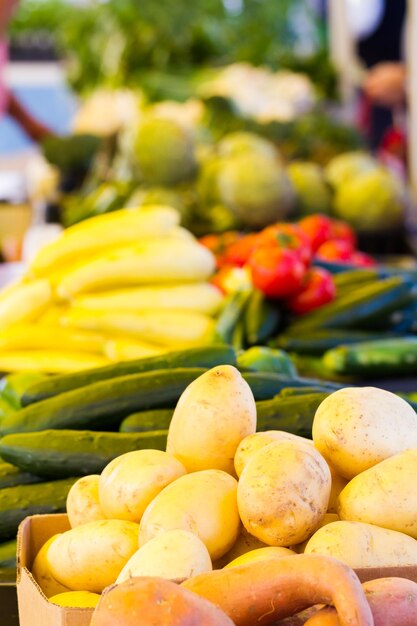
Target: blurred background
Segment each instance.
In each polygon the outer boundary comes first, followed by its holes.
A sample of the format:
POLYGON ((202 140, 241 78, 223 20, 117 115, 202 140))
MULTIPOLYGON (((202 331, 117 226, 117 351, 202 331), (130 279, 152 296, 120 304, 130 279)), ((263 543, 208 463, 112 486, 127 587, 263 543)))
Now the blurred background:
MULTIPOLYGON (((271 142, 278 151, 283 170, 297 160, 311 164, 303 173, 304 196, 318 197, 307 181, 322 176, 326 191, 313 210, 332 213, 334 184, 322 171, 334 157, 344 152, 367 151, 405 187, 407 178, 405 36, 406 0, 328 0, 176 0, 3 0, 4 23, 0 33, 0 80, 9 103, 0 116, 0 235, 3 260, 21 260, 24 233, 31 227, 52 223, 43 236, 54 236, 58 225, 66 225, 131 203, 167 200, 181 207, 186 225, 198 235, 240 227, 262 227, 269 218, 251 221, 237 220, 221 193, 211 198, 215 186, 210 171, 219 141, 232 132, 250 133, 271 142), (150 128, 138 139, 142 127, 150 115, 175 122, 187 137, 173 137, 174 129, 150 128), (155 172, 153 162, 173 149, 176 168, 182 162, 184 171, 155 172)), ((360 206, 353 217, 344 209, 341 216, 366 232, 382 231, 387 201, 371 224, 360 224, 360 206)), ((381 184, 392 206, 396 206, 396 197, 385 177, 381 184)), ((307 211, 300 200, 294 216, 307 211)), ((286 213, 283 209, 271 215, 272 222, 286 213)), ((393 218, 395 228, 405 228, 393 218)), ((401 236, 397 248, 405 248, 401 236)))

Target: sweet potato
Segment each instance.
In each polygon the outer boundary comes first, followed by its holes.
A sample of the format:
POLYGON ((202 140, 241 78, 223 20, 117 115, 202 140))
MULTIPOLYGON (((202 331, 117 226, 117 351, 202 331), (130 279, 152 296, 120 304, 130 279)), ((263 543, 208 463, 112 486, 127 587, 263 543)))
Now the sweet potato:
MULTIPOLYGON (((363 584, 363 587, 374 618, 374 626, 416 626, 417 622, 417 583, 404 578, 392 577, 388 577, 370 581, 363 584)), ((305 626, 340 626, 341 623, 334 609, 325 608, 307 621, 305 626)))
POLYGON ((170 581, 154 577, 131 578, 123 583, 109 588, 102 597, 93 615, 91 626, 159 626, 189 626, 193 624, 200 626, 234 626, 232 621, 221 610, 205 600, 170 581))
POLYGON ((359 580, 353 570, 332 558, 313 555, 297 555, 277 559, 257 562, 233 568, 220 570, 202 574, 185 581, 181 584, 186 588, 209 600, 219 607, 235 622, 236 626, 265 626, 295 614, 316 604, 335 605, 342 626, 374 626, 372 614, 359 580))

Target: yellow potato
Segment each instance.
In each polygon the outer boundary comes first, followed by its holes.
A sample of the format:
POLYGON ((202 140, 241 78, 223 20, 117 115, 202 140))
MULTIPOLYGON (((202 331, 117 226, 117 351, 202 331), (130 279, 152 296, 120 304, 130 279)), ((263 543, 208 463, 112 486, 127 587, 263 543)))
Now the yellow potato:
MULTIPOLYGON (((322 520, 320 522, 318 526, 315 530, 313 534, 322 527, 339 520, 339 516, 335 513, 326 513, 322 520)), ((303 553, 308 542, 309 538, 303 542, 291 547, 297 553, 303 553)))
POLYGON ((225 568, 229 568, 259 561, 267 560, 273 558, 280 558, 287 556, 295 555, 296 553, 288 548, 267 546, 265 547, 250 551, 238 557, 226 565, 225 568))
POLYGON ((189 578, 198 574, 212 570, 212 565, 209 553, 205 545, 197 535, 188 531, 180 529, 173 529, 155 537, 139 548, 126 564, 116 580, 117 584, 136 576, 154 576, 173 580, 189 578))
POLYGON ((98 520, 76 527, 58 536, 48 549, 47 557, 51 572, 55 579, 73 591, 88 591, 99 593, 107 586, 113 583, 129 559, 137 550, 138 535, 139 525, 133 522, 118 520, 98 520))
POLYGON ((43 544, 36 556, 32 566, 32 574, 44 594, 47 598, 70 590, 70 589, 56 580, 52 574, 48 562, 47 555, 49 548, 52 544, 61 534, 56 534, 43 544))
POLYGON ((237 448, 242 439, 256 430, 256 407, 252 391, 237 369, 230 365, 223 365, 211 369, 189 385, 182 395, 176 407, 169 429, 167 444, 167 451, 181 461, 189 472, 207 469, 219 469, 234 475, 234 456, 237 448))
POLYGON ((213 569, 220 569, 240 556, 260 548, 268 547, 266 544, 247 532, 245 528, 241 525, 240 531, 236 540, 231 549, 219 559, 213 563, 213 569))
POLYGON ((331 489, 328 507, 327 513, 337 513, 338 509, 338 503, 339 495, 348 483, 348 480, 339 475, 333 467, 329 463, 329 467, 331 474, 331 489))
POLYGON ((164 487, 186 473, 184 466, 174 457, 160 450, 145 449, 126 453, 112 460, 104 469, 99 479, 99 502, 107 518, 120 519, 139 522, 147 506, 164 487))
POLYGON ((64 607, 87 608, 95 608, 99 602, 101 595, 86 591, 69 591, 52 596, 49 601, 64 607))
POLYGON ((417 539, 417 499, 416 490, 417 468, 417 447, 397 454, 383 461, 352 479, 339 495, 339 515, 341 519, 368 523, 404 533, 417 539))
POLYGON ((323 401, 316 412, 312 428, 314 444, 324 457, 342 477, 350 479, 383 460, 406 449, 417 446, 417 422, 416 413, 408 403, 397 395, 384 390, 372 387, 346 388, 334 392, 323 401))
POLYGON ((92 521, 105 519, 106 517, 100 506, 98 493, 99 475, 90 475, 81 478, 74 483, 69 492, 67 497, 66 506, 68 517, 72 528, 92 521))
POLYGON ((239 478, 245 466, 253 454, 263 447, 274 441, 291 440, 313 444, 313 441, 284 431, 279 431, 271 430, 267 431, 259 432, 249 435, 242 440, 238 446, 235 455, 234 460, 235 472, 239 478))
POLYGON ((276 441, 261 449, 253 455, 242 472, 238 487, 238 506, 241 519, 247 531, 271 546, 289 546, 302 542, 310 536, 326 513, 331 485, 330 471, 326 462, 317 450, 311 445, 294 441, 276 441))
POLYGON ((417 541, 405 534, 364 523, 345 521, 336 521, 321 528, 314 534, 308 542, 304 554, 319 554, 333 557, 346 563, 352 568, 383 567, 391 567, 411 565, 417 565, 417 541))
POLYGON ((166 531, 173 529, 183 529, 197 534, 205 544, 212 560, 218 559, 230 549, 236 540, 239 530, 240 523, 236 499, 237 481, 227 473, 220 470, 205 470, 180 477, 159 493, 146 509, 140 524, 139 545, 142 546, 150 540, 166 531))

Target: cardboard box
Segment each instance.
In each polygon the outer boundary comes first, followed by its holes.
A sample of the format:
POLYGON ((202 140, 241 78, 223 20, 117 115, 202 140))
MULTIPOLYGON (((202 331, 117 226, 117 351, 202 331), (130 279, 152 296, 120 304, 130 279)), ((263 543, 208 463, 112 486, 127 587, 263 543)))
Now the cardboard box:
MULTIPOLYGON (((55 514, 53 515, 37 515, 26 518, 20 525, 18 535, 18 567, 17 590, 20 626, 90 626, 93 609, 67 608, 61 607, 48 601, 31 574, 31 569, 34 558, 41 547, 49 538, 55 534, 64 532, 70 528, 67 516, 63 514, 55 514)), ((355 570, 362 582, 378 578, 392 576, 404 577, 417 582, 417 566, 381 568, 370 568, 355 570)))
POLYGON ((47 540, 55 534, 64 532, 70 528, 67 516, 63 514, 54 515, 37 515, 26 518, 19 527, 17 543, 17 562, 18 566, 17 579, 17 592, 20 626, 90 626, 93 609, 88 608, 82 609, 61 607, 48 601, 30 572, 34 558, 41 547, 47 540))

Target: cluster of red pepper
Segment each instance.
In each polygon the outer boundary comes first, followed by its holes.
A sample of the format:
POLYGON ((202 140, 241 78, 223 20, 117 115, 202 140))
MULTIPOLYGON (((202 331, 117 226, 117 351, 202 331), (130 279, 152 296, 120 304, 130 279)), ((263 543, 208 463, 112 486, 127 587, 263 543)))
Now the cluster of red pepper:
POLYGON ((246 283, 260 290, 269 298, 284 301, 287 309, 296 314, 303 314, 315 309, 333 300, 337 294, 331 273, 325 269, 312 266, 313 257, 325 261, 346 263, 360 267, 375 265, 375 261, 369 256, 356 250, 356 235, 347 223, 317 214, 305 218, 297 223, 277 223, 266 228, 260 232, 243 235, 234 231, 204 237, 199 241, 215 254, 219 270, 213 280, 214 284, 227 293, 246 283))

